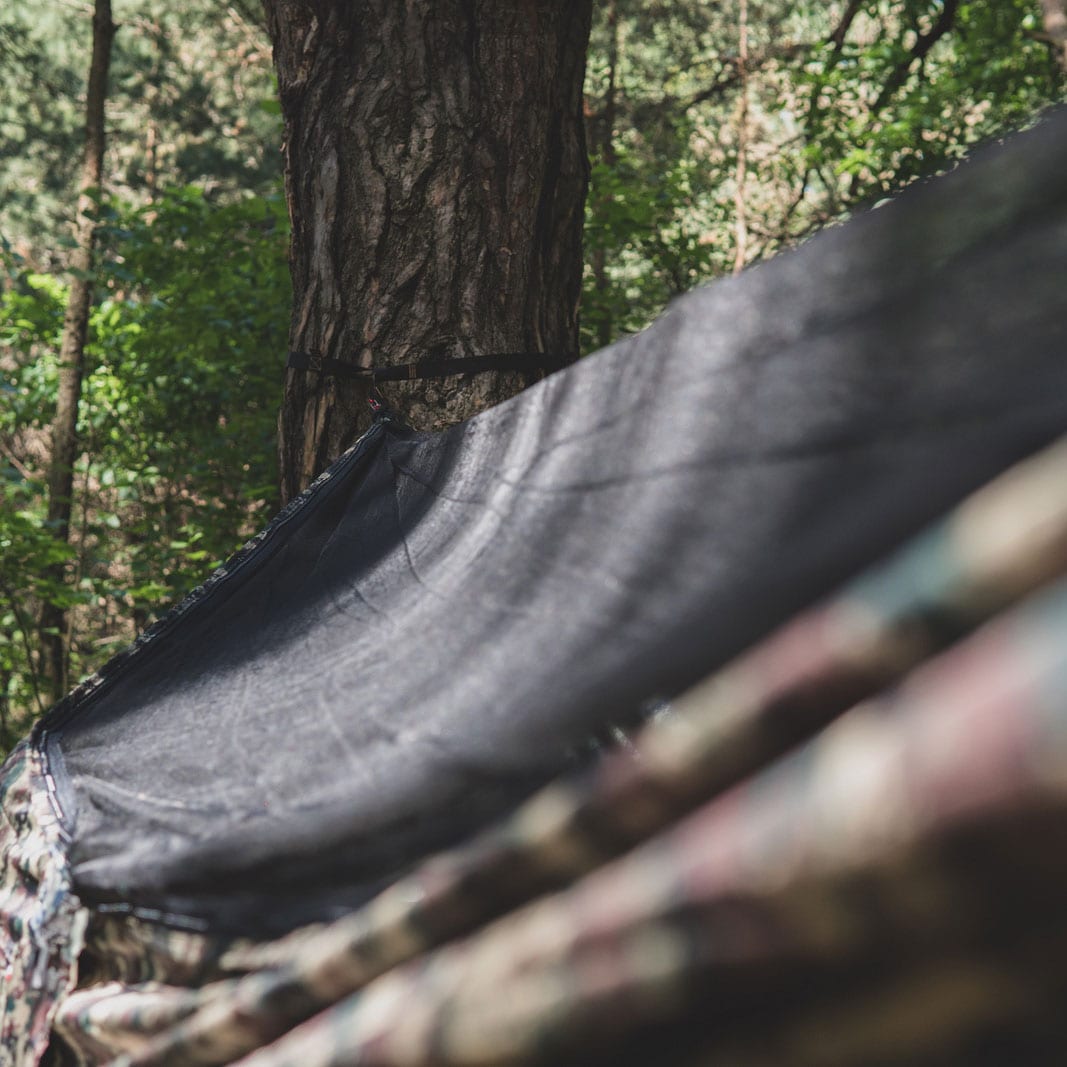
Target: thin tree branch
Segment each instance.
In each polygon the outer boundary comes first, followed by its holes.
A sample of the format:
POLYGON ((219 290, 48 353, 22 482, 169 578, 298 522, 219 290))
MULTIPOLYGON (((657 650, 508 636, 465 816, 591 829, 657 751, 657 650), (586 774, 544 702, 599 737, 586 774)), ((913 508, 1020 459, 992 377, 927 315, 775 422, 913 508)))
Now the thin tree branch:
POLYGON ((828 42, 834 46, 833 51, 835 55, 842 51, 846 37, 854 21, 861 9, 863 0, 851 0, 840 20, 828 37, 828 42))
POLYGON ((39 714, 43 714, 46 709, 40 690, 38 674, 33 655, 33 647, 29 635, 29 628, 8 585, 5 583, 0 585, 0 589, 8 598, 11 605, 13 615, 21 636, 27 661, 27 665, 32 689, 39 714))
POLYGON ((907 58, 893 70, 872 106, 872 113, 876 113, 884 108, 892 97, 906 82, 915 64, 921 64, 935 44, 953 28, 959 5, 959 0, 944 0, 940 13, 930 30, 925 34, 919 34, 907 58))
POLYGON ((0 451, 11 465, 19 474, 22 478, 28 481, 33 479, 33 473, 28 469, 6 443, 0 442, 0 451))
POLYGON ((747 212, 745 197, 748 160, 748 144, 749 94, 747 66, 749 58, 748 37, 748 0, 740 0, 738 22, 739 39, 737 64, 740 88, 738 108, 738 145, 735 175, 735 250, 733 271, 736 275, 744 269, 748 248, 747 212))
MULTIPOLYGON (((634 119, 667 110, 683 112, 724 94, 740 84, 743 77, 750 75, 773 61, 792 58, 803 53, 823 46, 823 42, 801 42, 787 42, 759 53, 751 54, 742 67, 736 57, 724 56, 716 57, 725 69, 723 74, 704 89, 688 97, 666 95, 653 99, 642 99, 633 106, 634 119)), ((602 121, 602 109, 587 112, 587 120, 593 123, 602 121)))
MULTIPOLYGON (((818 42, 791 42, 749 56, 743 61, 723 61, 730 62, 729 70, 708 87, 683 101, 675 97, 673 101, 685 111, 724 93, 730 89, 741 84, 746 77, 774 60, 791 58, 820 46, 818 42)), ((670 98, 663 98, 664 102, 670 98)))

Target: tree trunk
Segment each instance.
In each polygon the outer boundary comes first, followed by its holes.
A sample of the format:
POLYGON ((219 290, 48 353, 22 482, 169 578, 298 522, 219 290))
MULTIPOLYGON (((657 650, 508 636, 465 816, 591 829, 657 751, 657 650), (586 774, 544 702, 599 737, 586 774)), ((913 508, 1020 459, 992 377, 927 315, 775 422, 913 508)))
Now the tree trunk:
MULTIPOLYGON (((93 18, 93 38, 86 107, 86 137, 78 205, 76 247, 71 258, 72 283, 65 315, 61 345, 57 405, 52 431, 52 448, 48 493, 48 521, 59 541, 69 542, 73 486, 73 470, 79 447, 77 428, 93 284, 91 279, 96 231, 95 216, 102 178, 105 143, 105 105, 112 40, 115 28, 112 21, 110 0, 96 0, 93 18)), ((43 607, 41 619, 43 670, 55 700, 61 698, 68 690, 69 644, 67 610, 50 602, 43 607)), ((56 576, 62 578, 62 566, 56 576)))
POLYGON ((1062 69, 1067 73, 1067 0, 1042 0, 1043 19, 1045 30, 1053 45, 1059 63, 1062 69))
MULTIPOLYGON (((295 294, 289 346, 296 351, 366 367, 503 352, 577 353, 583 207, 588 177, 581 97, 592 0, 265 0, 285 121, 287 194, 293 229, 290 263, 295 294)), ((364 384, 290 369, 279 423, 283 498, 293 496, 369 426, 364 384)), ((470 377, 395 384, 383 389, 390 407, 417 428, 439 428, 460 420, 521 390, 522 374, 494 372, 470 377)))

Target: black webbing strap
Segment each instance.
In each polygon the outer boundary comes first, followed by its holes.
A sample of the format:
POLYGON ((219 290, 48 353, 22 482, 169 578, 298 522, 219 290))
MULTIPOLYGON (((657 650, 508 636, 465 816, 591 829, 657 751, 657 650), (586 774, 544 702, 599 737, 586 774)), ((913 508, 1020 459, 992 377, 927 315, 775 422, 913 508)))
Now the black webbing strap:
POLYGON ((555 371, 573 362, 573 358, 543 353, 502 353, 447 359, 431 359, 408 364, 367 368, 332 359, 314 360, 309 353, 290 351, 287 366, 292 369, 312 371, 331 376, 373 383, 441 378, 494 371, 518 371, 528 373, 555 371))

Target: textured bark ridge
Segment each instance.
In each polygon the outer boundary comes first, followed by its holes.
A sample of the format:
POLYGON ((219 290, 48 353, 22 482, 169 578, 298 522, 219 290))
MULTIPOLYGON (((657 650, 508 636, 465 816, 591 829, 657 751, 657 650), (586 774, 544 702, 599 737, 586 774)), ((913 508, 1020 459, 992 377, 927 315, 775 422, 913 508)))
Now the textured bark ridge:
MULTIPOLYGON (((582 216, 588 171, 580 103, 592 0, 266 0, 285 122, 287 190, 293 226, 291 262, 295 298, 290 348, 365 366, 515 351, 577 352, 577 306, 580 293, 582 216)), ((283 494, 291 497, 368 426, 364 385, 300 371, 288 371, 280 425, 283 494)), ((518 373, 496 373, 383 387, 388 402, 408 423, 427 430, 456 422, 519 391, 525 383, 518 373)))
MULTIPOLYGON (((58 541, 69 541, 72 507, 74 467, 79 452, 78 421, 89 324, 93 299, 92 273, 97 227, 95 216, 102 180, 106 139, 105 112, 112 43, 115 31, 110 0, 96 0, 94 7, 92 47, 86 102, 86 135, 76 229, 76 246, 69 262, 73 274, 63 326, 56 410, 52 426, 52 453, 48 483, 48 522, 58 541)), ((66 609, 49 601, 42 609, 40 620, 42 674, 48 679, 53 700, 60 700, 69 688, 69 619, 66 609)), ((51 574, 58 583, 64 582, 64 567, 59 563, 51 574)))

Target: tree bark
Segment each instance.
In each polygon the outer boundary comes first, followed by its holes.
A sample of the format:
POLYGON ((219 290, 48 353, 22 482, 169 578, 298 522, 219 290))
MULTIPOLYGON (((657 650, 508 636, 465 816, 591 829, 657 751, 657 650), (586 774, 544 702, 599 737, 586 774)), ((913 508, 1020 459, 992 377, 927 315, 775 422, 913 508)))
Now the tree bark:
MULTIPOLYGON (((294 291, 291 349, 364 367, 502 352, 577 353, 583 209, 588 177, 581 98, 592 0, 264 0, 274 51, 286 132, 286 186, 293 231, 290 262, 294 291)), ((282 495, 288 500, 341 453, 370 424, 364 384, 291 369, 287 374, 280 424, 282 495)), ((473 377, 401 383, 382 389, 388 402, 409 424, 429 430, 446 426, 508 397, 527 384, 519 373, 492 372, 473 377)))
POLYGON ((1053 45, 1059 63, 1062 69, 1067 73, 1067 0, 1042 0, 1043 19, 1045 31, 1053 45))
MULTIPOLYGON (((97 224, 95 218, 102 178, 105 147, 105 107, 112 41, 114 34, 110 0, 96 0, 92 22, 93 36, 86 108, 86 134, 76 228, 76 245, 71 261, 72 280, 61 341, 57 406, 52 428, 52 447, 48 492, 48 521, 57 539, 69 542, 73 486, 73 470, 79 447, 77 428, 88 327, 93 295, 92 271, 97 224)), ((69 657, 68 612, 61 606, 49 603, 43 606, 40 623, 43 670, 55 700, 61 698, 69 687, 69 657)), ((56 576, 62 578, 63 570, 59 567, 56 576)))

